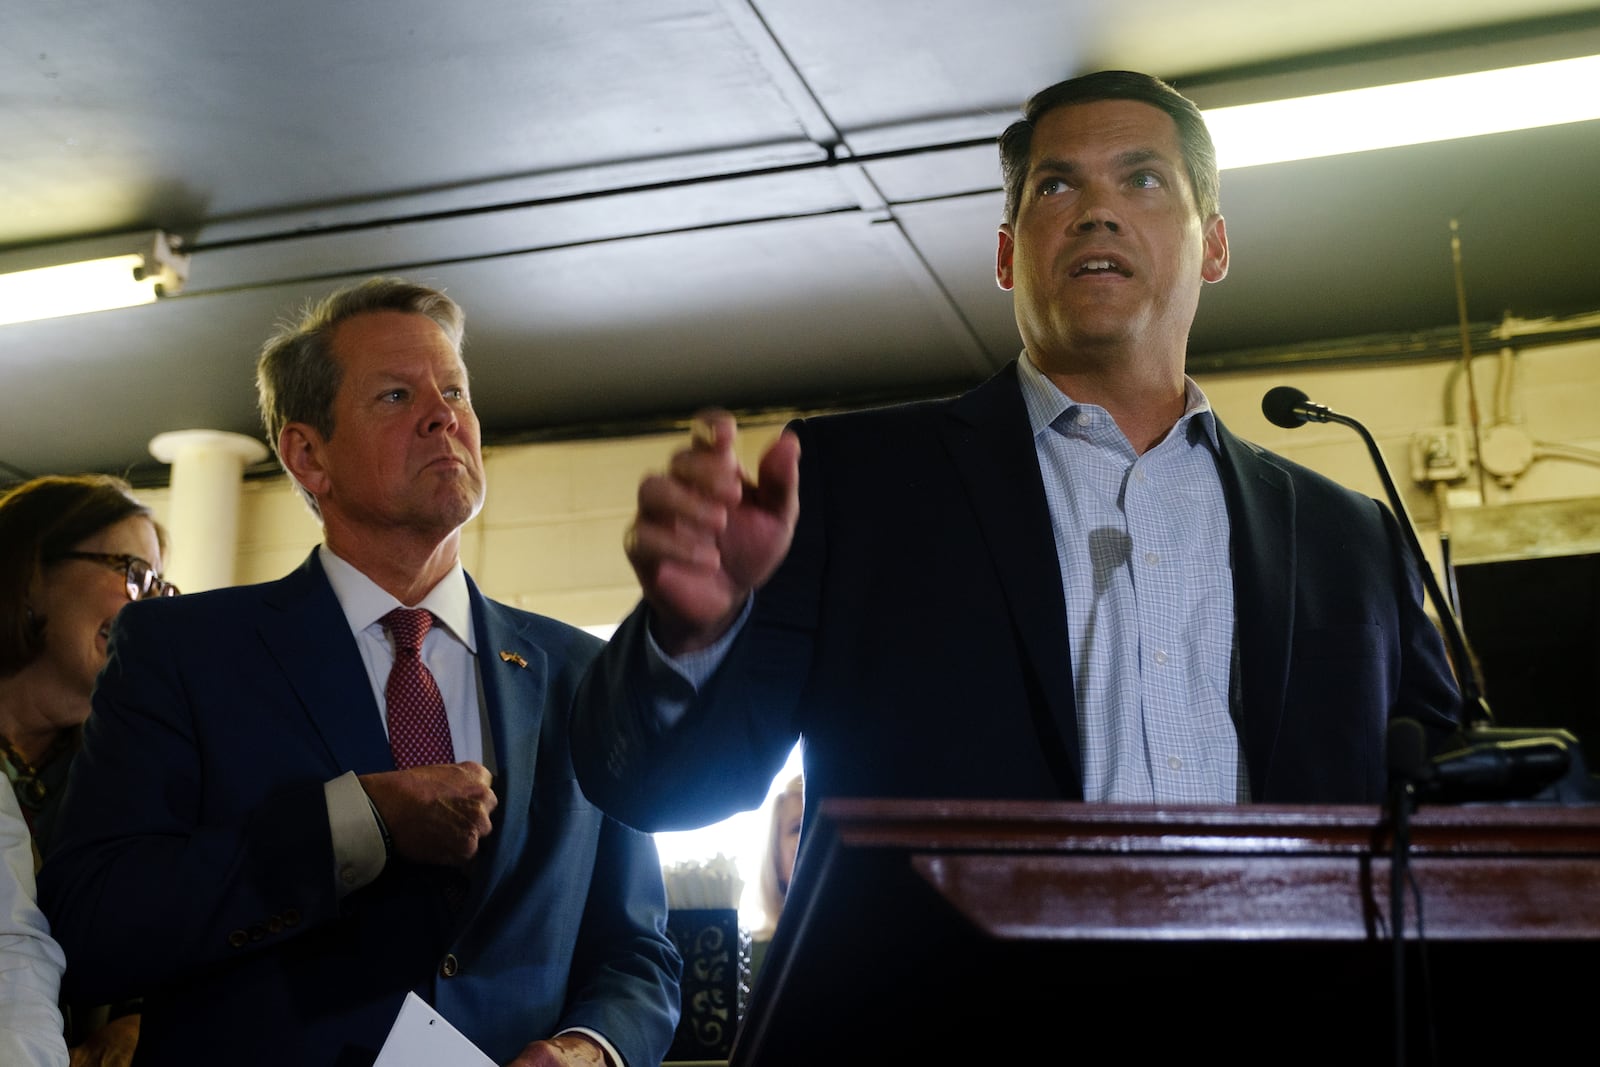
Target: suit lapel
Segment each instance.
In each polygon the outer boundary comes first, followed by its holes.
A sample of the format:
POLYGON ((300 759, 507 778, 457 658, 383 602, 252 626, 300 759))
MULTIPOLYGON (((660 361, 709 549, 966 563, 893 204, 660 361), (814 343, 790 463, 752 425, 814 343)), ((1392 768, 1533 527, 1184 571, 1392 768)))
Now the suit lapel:
POLYGON ((515 614, 484 597, 468 577, 478 649, 478 668, 483 690, 486 715, 496 757, 495 789, 498 797, 495 832, 486 837, 480 860, 487 875, 479 901, 504 875, 508 864, 520 853, 531 805, 547 688, 548 663, 542 649, 534 643, 515 614))
POLYGON ((261 640, 296 693, 308 719, 341 770, 371 773, 395 769, 376 703, 353 635, 314 550, 301 567, 267 589, 259 632, 261 640))
POLYGON ((1218 422, 1222 459, 1220 466, 1231 526, 1232 564, 1241 689, 1241 727, 1253 799, 1265 796, 1282 719, 1288 674, 1291 628, 1295 612, 1295 507, 1293 486, 1287 473, 1255 448, 1232 435, 1218 422))
POLYGON ((951 403, 939 434, 973 504, 989 555, 1006 597, 1024 658, 1043 697, 1043 708, 1034 707, 1035 725, 1064 797, 1081 797, 1082 780, 1061 575, 1032 434, 1013 363, 982 385, 951 403))

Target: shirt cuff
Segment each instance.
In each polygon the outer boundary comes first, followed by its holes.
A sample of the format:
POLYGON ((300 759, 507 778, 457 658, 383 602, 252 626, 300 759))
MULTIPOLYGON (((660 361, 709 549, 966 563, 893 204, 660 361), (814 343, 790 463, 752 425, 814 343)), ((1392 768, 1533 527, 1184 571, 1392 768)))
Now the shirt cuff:
POLYGON ((586 1027, 569 1027, 559 1032, 555 1036, 570 1033, 582 1034, 592 1039, 601 1045, 607 1059, 608 1067, 627 1067, 626 1062, 620 1055, 614 1047, 604 1036, 593 1030, 586 1027))
POLYGON ((708 647, 678 656, 670 656, 659 645, 647 625, 645 629, 645 640, 653 700, 660 723, 666 728, 675 725, 687 710, 692 699, 722 664, 733 642, 746 625, 753 609, 753 596, 747 598, 739 616, 722 637, 708 647))
POLYGON ((336 893, 339 899, 375 880, 382 871, 387 859, 385 840, 377 815, 355 772, 349 771, 324 785, 333 850, 336 893))

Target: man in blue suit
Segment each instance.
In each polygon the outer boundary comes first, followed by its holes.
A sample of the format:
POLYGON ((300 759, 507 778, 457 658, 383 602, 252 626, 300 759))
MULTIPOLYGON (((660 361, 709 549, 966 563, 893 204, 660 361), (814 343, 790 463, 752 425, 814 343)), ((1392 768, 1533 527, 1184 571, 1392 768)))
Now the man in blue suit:
MULTIPOLYGON (((707 413, 667 471, 644 479, 627 548, 645 597, 591 670, 574 712, 573 755, 584 790, 611 814, 642 828, 683 828, 759 804, 798 737, 803 739, 808 821, 828 796, 1052 799, 1171 804, 1376 802, 1385 795, 1385 733, 1391 717, 1415 717, 1440 745, 1451 736, 1461 702, 1439 634, 1422 609, 1419 576, 1392 515, 1378 503, 1231 435, 1184 369, 1188 334, 1202 288, 1226 276, 1229 251, 1214 148, 1199 109, 1161 80, 1113 70, 1066 81, 1038 93, 1000 140, 1007 210, 997 238, 996 281, 1013 294, 1024 353, 989 380, 959 398, 804 420, 769 447, 753 480, 739 467, 730 415, 707 413)), ((796 893, 808 883, 803 843, 796 893)))
POLYGON ((262 413, 281 461, 320 517, 325 541, 296 572, 276 582, 133 605, 119 617, 40 893, 70 962, 69 993, 99 1002, 142 993, 145 1018, 135 1064, 372 1064, 409 990, 420 995, 500 1065, 656 1067, 670 1044, 677 1017, 680 960, 665 932, 665 896, 654 842, 603 815, 580 794, 568 755, 567 716, 577 682, 602 643, 572 627, 485 599, 458 562, 460 528, 480 510, 485 492, 479 433, 461 355, 462 311, 444 294, 396 279, 376 279, 336 292, 266 344, 258 368, 262 413), (394 608, 420 608, 421 651, 400 671, 394 608), (420 701, 389 693, 391 668, 409 685, 420 701), (420 756, 407 745, 425 733, 437 748, 420 756), (419 706, 428 725, 404 724, 419 706))

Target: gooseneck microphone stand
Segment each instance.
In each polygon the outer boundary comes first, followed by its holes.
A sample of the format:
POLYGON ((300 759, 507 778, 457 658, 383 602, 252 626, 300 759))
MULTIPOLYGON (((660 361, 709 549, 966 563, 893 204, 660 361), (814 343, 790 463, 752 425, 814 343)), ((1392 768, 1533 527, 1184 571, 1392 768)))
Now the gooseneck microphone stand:
POLYGON ((1484 696, 1484 686, 1475 660, 1469 652, 1464 632, 1436 578, 1418 539, 1401 495, 1374 438, 1362 423, 1309 400, 1305 392, 1290 386, 1279 386, 1267 391, 1262 402, 1262 411, 1270 421, 1283 428, 1297 428, 1309 421, 1337 423, 1353 429, 1364 442, 1382 482, 1387 497, 1412 557, 1417 563, 1429 598, 1439 616, 1441 627, 1462 693, 1468 732, 1492 727, 1495 720, 1484 696))
MULTIPOLYGON (((1484 684, 1451 600, 1444 596, 1377 443, 1363 423, 1310 401, 1304 392, 1288 385, 1270 389, 1261 402, 1264 415, 1277 426, 1294 429, 1309 421, 1338 423, 1356 431, 1366 445, 1402 534, 1435 609, 1464 701, 1464 746, 1460 752, 1430 761, 1420 723, 1413 720, 1394 720, 1389 727, 1387 763, 1390 770, 1389 814, 1393 822, 1390 892, 1392 967, 1394 987, 1394 1064, 1404 1067, 1407 1052, 1405 975, 1404 888, 1409 875, 1410 818, 1418 799, 1419 787, 1429 787, 1442 795, 1451 784, 1469 794, 1474 789, 1538 789, 1567 771, 1569 755, 1565 739, 1497 729, 1484 692, 1484 684)), ((1417 900, 1418 942, 1422 943, 1421 896, 1417 900)), ((1420 957, 1426 987, 1426 956, 1420 957)))

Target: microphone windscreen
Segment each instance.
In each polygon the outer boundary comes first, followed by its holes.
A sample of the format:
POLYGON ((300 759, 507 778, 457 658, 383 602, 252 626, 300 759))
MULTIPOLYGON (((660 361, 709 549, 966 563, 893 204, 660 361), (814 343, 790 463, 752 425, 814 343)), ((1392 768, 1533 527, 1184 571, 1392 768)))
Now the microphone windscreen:
POLYGON ((1414 719, 1400 717, 1389 720, 1386 738, 1386 764, 1391 784, 1398 782, 1422 783, 1432 778, 1433 767, 1428 753, 1425 734, 1421 723, 1414 719))
POLYGON ((1278 386, 1268 391, 1262 399, 1262 411, 1266 418, 1275 425, 1285 428, 1295 428, 1305 424, 1309 420, 1297 408, 1308 400, 1307 394, 1297 388, 1289 386, 1278 386))

